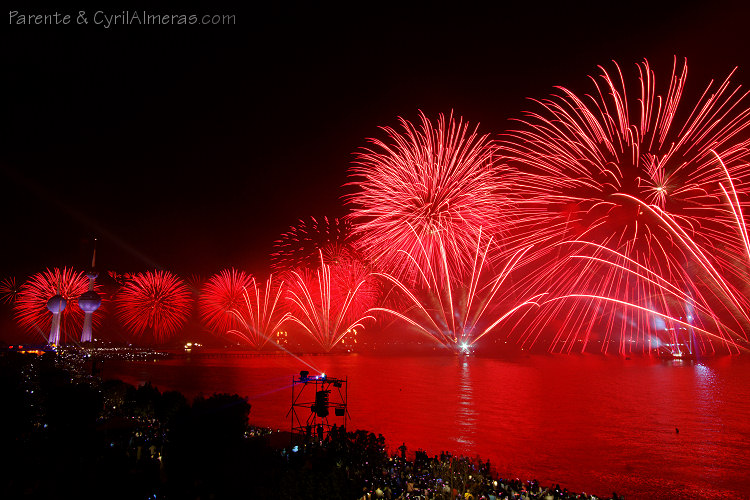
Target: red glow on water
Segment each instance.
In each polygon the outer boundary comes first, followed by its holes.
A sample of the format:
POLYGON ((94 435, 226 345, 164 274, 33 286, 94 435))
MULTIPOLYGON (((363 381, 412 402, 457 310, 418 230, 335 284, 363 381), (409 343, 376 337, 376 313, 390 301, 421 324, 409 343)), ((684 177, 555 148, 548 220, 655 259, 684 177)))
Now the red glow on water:
MULTIPOLYGON (((747 402, 750 398, 750 361, 743 356, 720 356, 701 363, 686 361, 658 361, 646 358, 628 360, 612 356, 590 355, 561 356, 547 354, 496 359, 447 355, 421 356, 396 356, 360 354, 306 357, 317 365, 317 372, 348 379, 349 429, 365 429, 384 434, 391 454, 405 441, 410 456, 421 447, 431 456, 443 451, 488 459, 501 478, 537 479, 543 484, 558 484, 571 490, 607 497, 614 491, 628 498, 670 499, 675 498, 743 498, 750 487, 750 457, 747 453, 747 402)), ((259 356, 244 358, 207 356, 147 364, 112 362, 110 375, 136 384, 150 380, 161 389, 178 389, 190 395, 230 392, 249 397, 251 423, 284 430, 290 429, 291 376, 310 368, 291 356, 259 356)))

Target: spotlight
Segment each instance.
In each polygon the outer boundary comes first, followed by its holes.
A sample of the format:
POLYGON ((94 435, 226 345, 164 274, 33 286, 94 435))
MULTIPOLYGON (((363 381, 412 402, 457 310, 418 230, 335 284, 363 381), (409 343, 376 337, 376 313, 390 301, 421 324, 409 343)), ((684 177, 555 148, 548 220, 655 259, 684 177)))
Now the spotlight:
POLYGON ((334 411, 336 417, 343 417, 345 414, 345 408, 340 407, 336 407, 334 411))
POLYGON ((305 380, 307 379, 309 375, 309 371, 303 370, 299 373, 300 376, 300 380, 305 380))
POLYGON ((341 388, 342 386, 342 382, 339 380, 337 380, 333 382, 333 386, 337 388, 341 388))

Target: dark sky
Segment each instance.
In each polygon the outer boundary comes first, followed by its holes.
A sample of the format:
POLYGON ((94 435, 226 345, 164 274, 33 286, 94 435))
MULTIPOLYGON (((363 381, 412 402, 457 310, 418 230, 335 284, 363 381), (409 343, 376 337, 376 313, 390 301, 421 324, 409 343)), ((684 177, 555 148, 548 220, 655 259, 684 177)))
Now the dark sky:
POLYGON ((86 267, 93 237, 99 237, 98 266, 123 272, 163 267, 181 274, 209 274, 231 265, 264 274, 273 241, 300 217, 346 214, 341 198, 352 153, 378 132, 378 125, 395 125, 398 115, 415 121, 419 108, 431 116, 453 110, 488 133, 499 134, 529 105, 527 97, 546 97, 557 84, 582 92, 590 89, 586 76, 614 58, 632 77, 634 64, 646 56, 662 79, 668 78, 674 54, 689 58, 688 92, 700 92, 711 78, 724 78, 735 65, 740 67, 734 81, 750 86, 750 54, 746 28, 750 11, 739 2, 669 2, 656 7, 649 2, 496 3, 494 8, 467 5, 438 8, 427 3, 411 7, 359 2, 357 6, 220 7, 215 1, 194 9, 148 6, 150 14, 233 13, 237 23, 229 26, 191 26, 79 25, 74 22, 80 7, 56 10, 73 16, 70 26, 11 26, 8 13, 55 13, 55 9, 27 9, 27 2, 17 2, 6 9, 3 50, 3 131, 0 161, 2 259, 0 278, 25 276, 50 266, 86 267))

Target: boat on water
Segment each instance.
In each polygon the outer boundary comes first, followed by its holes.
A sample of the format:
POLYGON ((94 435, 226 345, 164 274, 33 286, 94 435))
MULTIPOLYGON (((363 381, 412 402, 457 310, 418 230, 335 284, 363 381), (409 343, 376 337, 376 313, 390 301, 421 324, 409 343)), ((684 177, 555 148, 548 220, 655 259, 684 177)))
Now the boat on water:
POLYGON ((665 353, 660 353, 659 357, 662 359, 673 360, 695 360, 697 356, 693 353, 685 352, 667 352, 665 353))

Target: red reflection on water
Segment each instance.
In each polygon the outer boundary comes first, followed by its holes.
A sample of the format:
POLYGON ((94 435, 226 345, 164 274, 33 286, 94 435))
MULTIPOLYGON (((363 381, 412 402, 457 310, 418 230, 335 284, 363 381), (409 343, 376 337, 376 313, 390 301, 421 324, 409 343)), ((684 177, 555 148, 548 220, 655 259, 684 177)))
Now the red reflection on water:
MULTIPOLYGON (((702 363, 635 360, 598 356, 536 356, 505 360, 446 356, 379 357, 367 355, 345 356, 306 356, 301 359, 333 377, 348 377, 350 428, 364 428, 384 435, 393 452, 403 442, 412 451, 420 447, 432 455, 445 451, 488 458, 502 477, 536 478, 543 484, 558 483, 572 490, 608 495, 613 491, 639 498, 688 498, 706 495, 735 498, 750 490, 750 458, 745 454, 750 444, 750 362, 744 358, 719 358, 702 363)), ((118 377, 132 383, 151 381, 161 389, 177 389, 189 395, 228 392, 250 397, 251 419, 255 424, 287 429, 291 423, 285 417, 291 403, 291 376, 309 367, 297 360, 277 355, 247 358, 196 358, 153 363, 110 363, 107 377, 118 377)))

